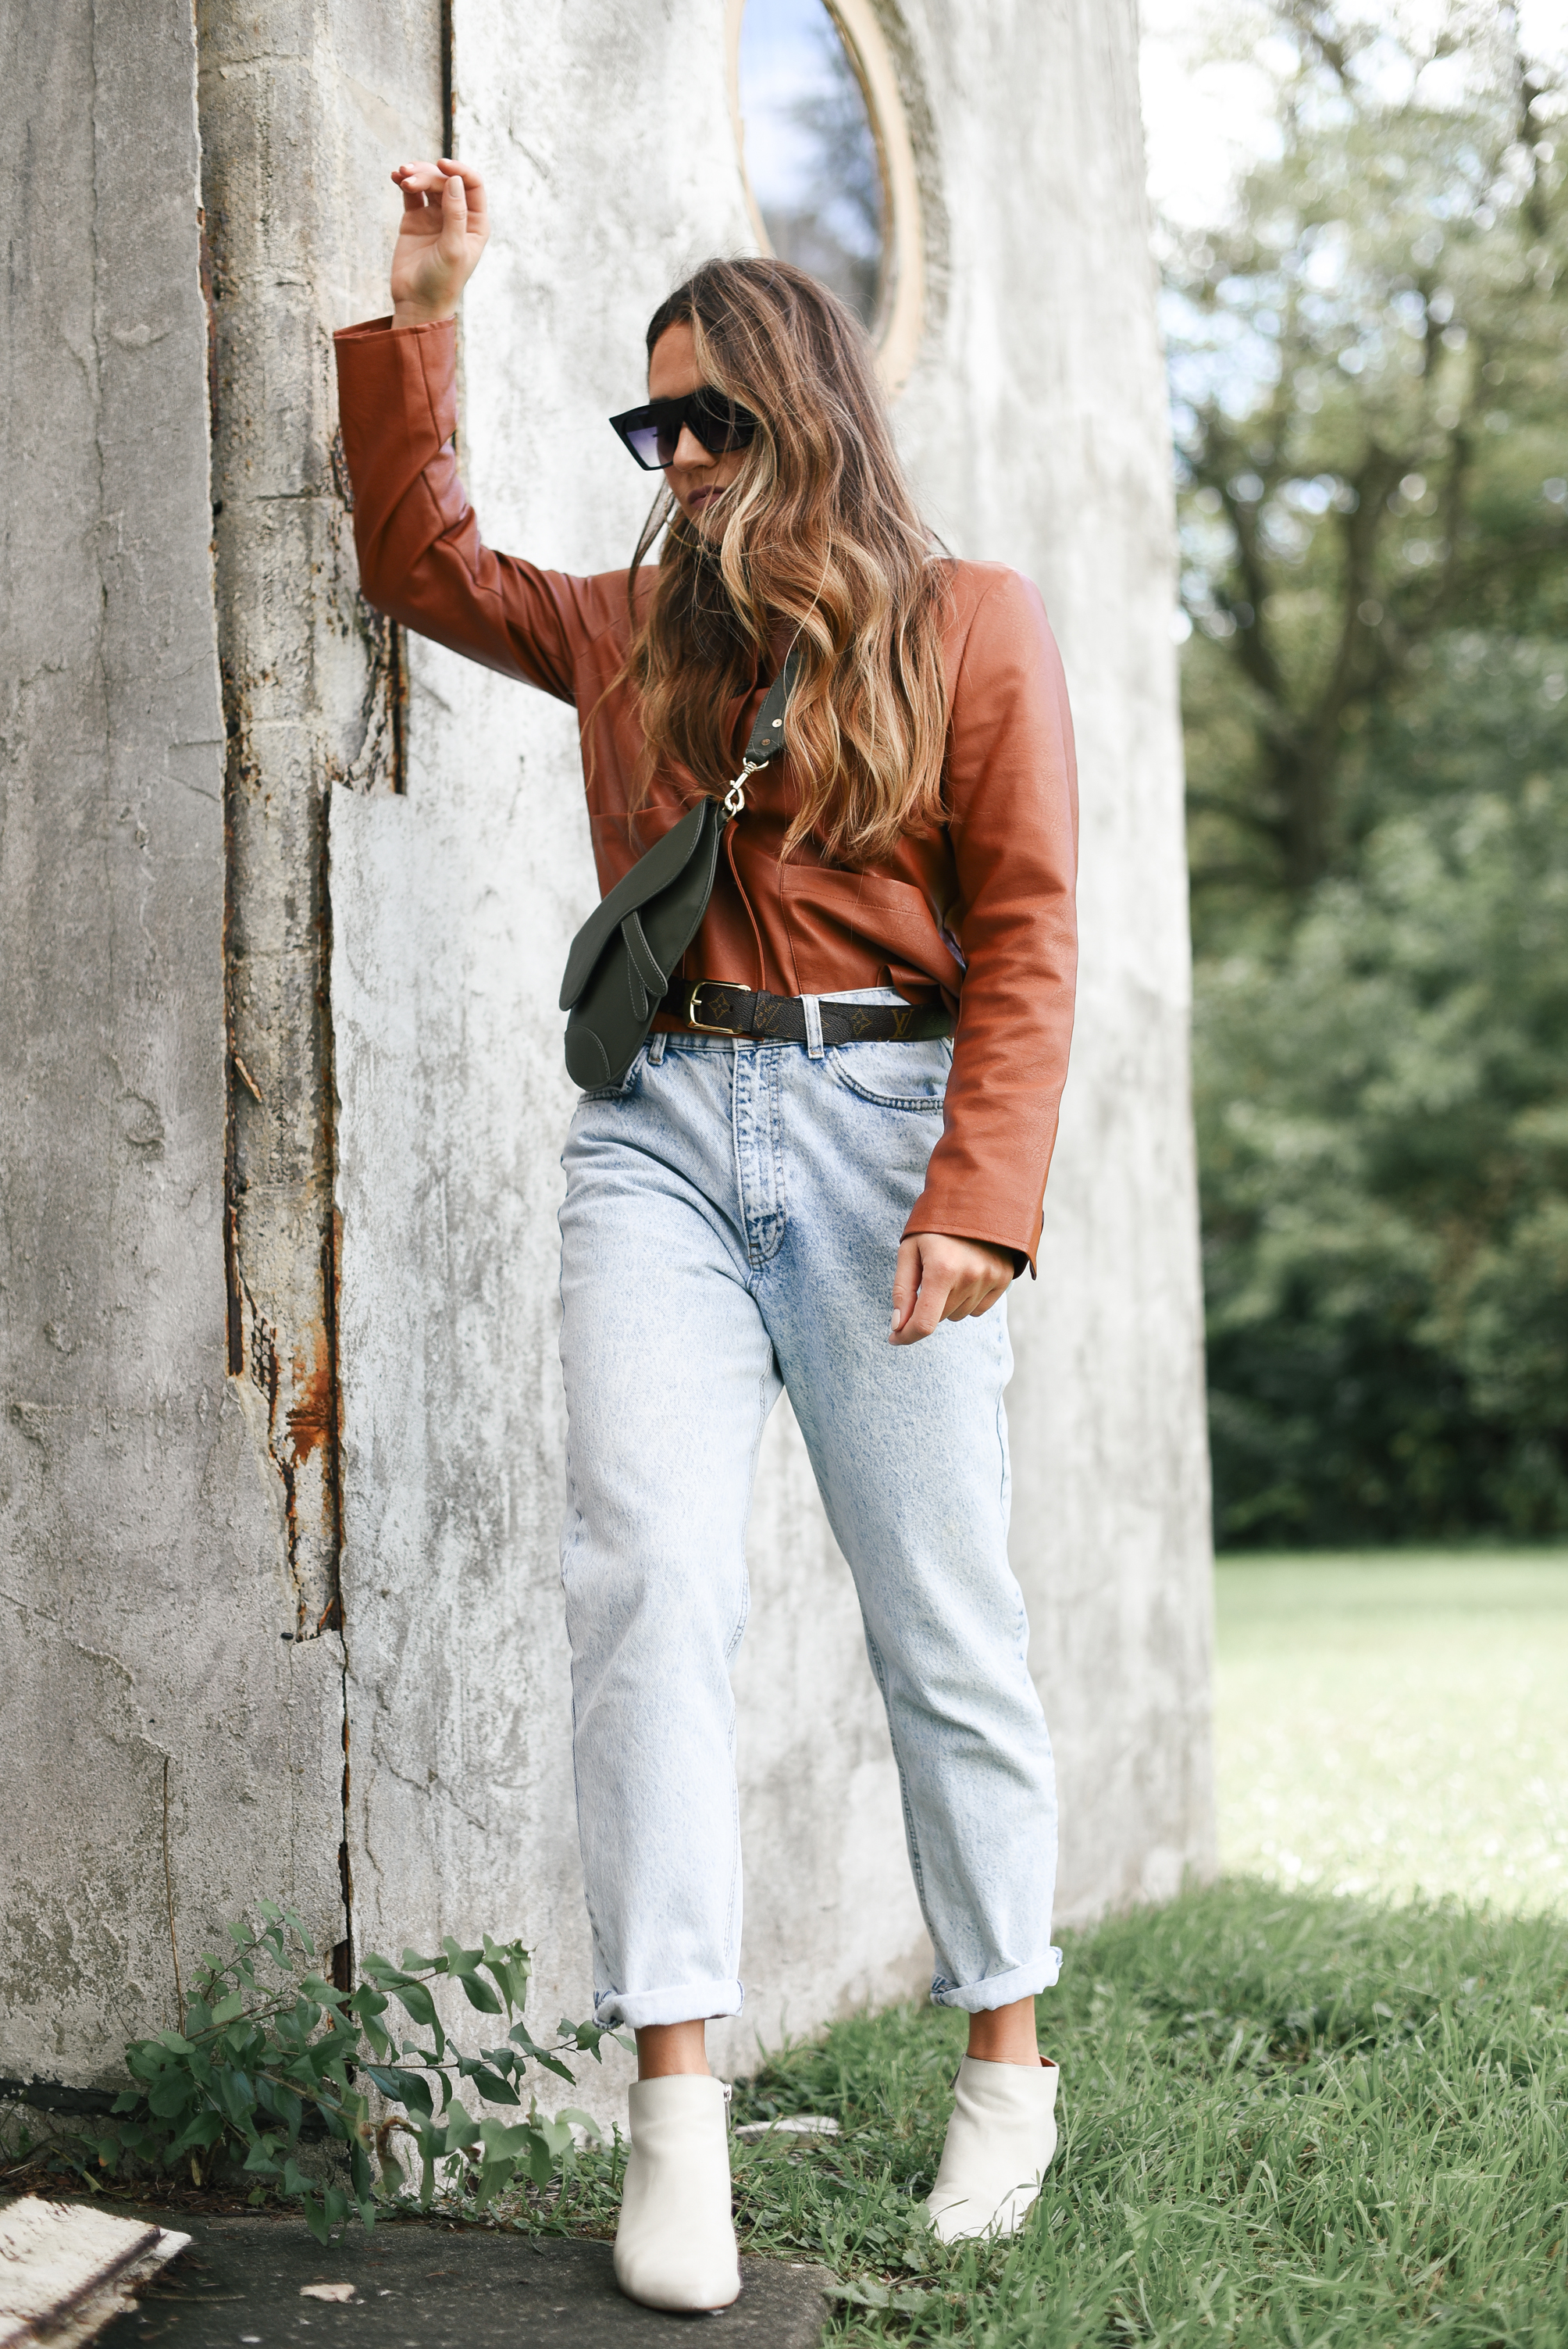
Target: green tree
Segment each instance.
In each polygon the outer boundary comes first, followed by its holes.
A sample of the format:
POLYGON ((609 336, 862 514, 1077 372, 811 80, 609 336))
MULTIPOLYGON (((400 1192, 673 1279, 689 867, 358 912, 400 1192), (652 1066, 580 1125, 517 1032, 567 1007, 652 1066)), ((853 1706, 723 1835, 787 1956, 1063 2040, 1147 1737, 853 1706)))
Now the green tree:
POLYGON ((1182 659, 1196 936, 1196 1063, 1217 1528, 1222 1542, 1311 1542, 1568 1529, 1568 110, 1557 79, 1522 56, 1511 10, 1455 7, 1423 48, 1349 8, 1274 0, 1243 27, 1274 66, 1279 152, 1247 176, 1228 227, 1171 241, 1168 302, 1189 641, 1182 659))
POLYGON ((1248 174, 1232 225, 1170 241, 1168 319, 1181 474, 1184 600, 1195 627, 1186 664, 1194 874, 1201 924, 1300 896, 1346 861, 1385 808, 1355 757, 1357 730, 1378 706, 1415 690, 1454 626, 1561 633, 1568 610, 1568 145, 1554 132, 1563 94, 1522 55, 1511 10, 1456 8, 1424 47, 1347 9, 1278 0, 1258 54, 1274 60, 1280 153, 1248 174))
POLYGON ((1203 1185, 1211 1423, 1219 1538, 1227 1543, 1311 1543, 1568 1530, 1568 719, 1542 689, 1553 672, 1532 647, 1489 667, 1496 648, 1479 632, 1458 643, 1416 717, 1382 730, 1388 756, 1434 769, 1449 788, 1384 823, 1367 840, 1357 875, 1321 884, 1282 953, 1233 952, 1203 969, 1196 1033, 1196 1097, 1203 1185))

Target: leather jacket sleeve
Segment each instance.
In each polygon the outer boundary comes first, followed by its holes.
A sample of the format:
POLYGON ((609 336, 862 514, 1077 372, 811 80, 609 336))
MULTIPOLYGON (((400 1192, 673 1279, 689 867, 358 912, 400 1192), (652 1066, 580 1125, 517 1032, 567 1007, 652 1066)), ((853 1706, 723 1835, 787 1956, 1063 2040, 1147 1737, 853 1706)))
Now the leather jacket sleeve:
POLYGON ((355 493, 355 531, 363 593, 377 608, 449 648, 568 701, 575 700, 576 669, 584 642, 603 631, 593 581, 540 568, 487 547, 460 481, 453 443, 456 423, 455 322, 392 331, 389 319, 341 330, 335 336, 345 455, 355 493))
POLYGON ((950 676, 949 838, 960 897, 946 924, 958 938, 965 962, 943 1131, 906 1232, 944 1232, 1012 1247, 1034 1265, 1042 1223, 1041 1201, 1057 1133, 1073 1021, 1077 951, 1075 897, 1078 830, 1077 777, 1071 723, 1059 655, 1037 589, 1016 571, 986 566, 992 584, 977 604, 950 676))

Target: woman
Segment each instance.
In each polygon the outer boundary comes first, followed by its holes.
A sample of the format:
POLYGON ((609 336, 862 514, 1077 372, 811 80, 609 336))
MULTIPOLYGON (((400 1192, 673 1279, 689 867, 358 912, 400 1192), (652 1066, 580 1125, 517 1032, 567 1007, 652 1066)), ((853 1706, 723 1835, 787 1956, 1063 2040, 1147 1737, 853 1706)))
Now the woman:
POLYGON ((1057 1830, 1050 1746, 1026 1661, 1025 1609, 1006 1561, 1006 1289, 1034 1256, 1071 1028, 1076 803, 1070 729, 1059 664, 1037 591, 1013 572, 937 556, 900 474, 864 336, 809 276, 770 260, 708 264, 657 312, 648 333, 648 407, 614 419, 629 450, 665 482, 630 571, 569 578, 485 547, 452 458, 456 305, 488 235, 480 177, 448 161, 404 165, 391 317, 338 336, 341 411, 365 594, 404 624, 576 706, 599 882, 607 891, 701 794, 730 788, 770 682, 794 653, 783 754, 747 778, 703 923, 624 1080, 583 1094, 565 1148, 562 1287, 571 1502, 562 1550, 572 1650, 579 1819, 601 2021, 632 2026, 639 2052, 615 2272, 629 2296, 663 2309, 717 2309, 740 2289, 730 2210, 725 2091, 705 2063, 704 2019, 739 2012, 739 1863, 728 1669, 744 1626, 744 1530, 762 1423, 787 1387, 859 1597, 900 1772, 911 1862, 936 1954, 934 1998, 969 2013, 969 2044, 929 2214, 943 2240, 1016 2229, 1054 2153, 1056 2069, 1037 2050, 1033 2000, 1057 1977, 1049 1929, 1057 1830))

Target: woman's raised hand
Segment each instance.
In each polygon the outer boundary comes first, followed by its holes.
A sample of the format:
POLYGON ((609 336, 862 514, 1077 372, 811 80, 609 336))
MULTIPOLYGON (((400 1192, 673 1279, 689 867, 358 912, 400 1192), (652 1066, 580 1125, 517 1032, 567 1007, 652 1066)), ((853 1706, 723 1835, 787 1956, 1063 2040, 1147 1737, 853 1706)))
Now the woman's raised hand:
POLYGON ((390 175, 402 192, 404 208, 390 272, 395 326, 416 326, 453 316, 464 286, 479 262, 489 236, 489 224, 483 184, 479 175, 448 160, 402 164, 390 175))

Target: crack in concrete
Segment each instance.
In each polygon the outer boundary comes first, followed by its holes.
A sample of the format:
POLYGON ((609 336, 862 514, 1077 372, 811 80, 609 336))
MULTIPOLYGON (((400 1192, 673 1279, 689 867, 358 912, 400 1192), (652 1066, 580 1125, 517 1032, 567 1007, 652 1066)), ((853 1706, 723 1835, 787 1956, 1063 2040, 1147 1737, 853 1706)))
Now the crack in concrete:
MULTIPOLYGON (((281 1511, 294 1611, 293 1649, 343 1632, 335 1071, 330 983, 332 938, 327 812, 332 790, 402 787, 405 669, 399 633, 358 600, 340 474, 334 486, 329 346, 316 337, 279 344, 275 321, 295 291, 320 295, 322 243, 334 233, 311 194, 308 170, 282 192, 275 176, 279 110, 305 151, 322 137, 331 109, 307 94, 331 78, 333 50, 253 48, 260 26, 231 0, 200 0, 199 80, 204 289, 210 329, 214 586, 226 730, 224 957, 228 1064, 224 1231, 230 1373, 260 1406, 249 1414, 281 1511), (295 68, 323 63, 302 94, 295 68)), ((339 1879, 345 1926, 332 1956, 335 1977, 353 1974, 353 1889, 349 1841, 350 1726, 346 1644, 342 1648, 339 1879)))
POLYGON ((490 1833, 490 1823, 480 1815, 473 1812, 459 1799, 449 1783, 438 1773, 428 1773, 423 1780, 401 1769, 384 1753, 380 1757, 381 1764, 394 1779, 428 1799, 434 1794, 438 1794, 454 1812, 481 1835, 490 1833))

